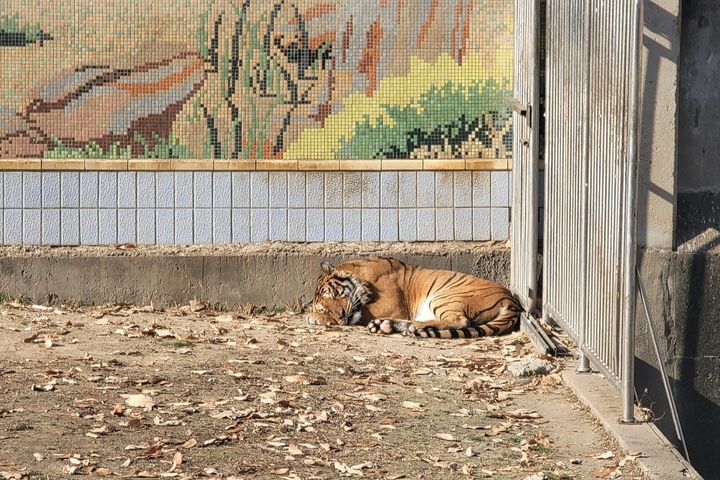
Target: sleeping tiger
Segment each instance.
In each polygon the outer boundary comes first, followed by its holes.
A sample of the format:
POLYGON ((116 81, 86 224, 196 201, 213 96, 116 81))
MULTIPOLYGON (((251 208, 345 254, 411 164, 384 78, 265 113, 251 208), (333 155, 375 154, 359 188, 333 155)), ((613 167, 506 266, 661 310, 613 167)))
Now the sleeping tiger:
POLYGON ((345 325, 366 324, 372 333, 404 333, 421 337, 444 338, 469 338, 503 334, 511 331, 518 322, 522 308, 510 292, 497 283, 470 275, 448 271, 430 269, 409 265, 395 259, 372 257, 366 260, 358 260, 347 262, 335 267, 327 263, 322 264, 323 274, 319 277, 311 310, 305 317, 306 322, 313 325, 345 325))

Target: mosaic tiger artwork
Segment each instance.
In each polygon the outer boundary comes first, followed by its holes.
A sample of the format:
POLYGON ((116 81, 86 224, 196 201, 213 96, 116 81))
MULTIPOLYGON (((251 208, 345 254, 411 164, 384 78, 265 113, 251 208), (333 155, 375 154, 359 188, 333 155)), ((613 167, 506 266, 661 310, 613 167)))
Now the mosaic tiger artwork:
POLYGON ((344 263, 335 267, 327 263, 322 264, 323 273, 318 279, 311 310, 305 317, 307 323, 315 325, 366 325, 372 333, 404 333, 420 337, 441 338, 470 338, 504 334, 513 330, 518 323, 522 307, 507 289, 494 282, 458 272, 430 269, 406 264, 395 259, 372 257, 366 260, 357 260, 344 263))

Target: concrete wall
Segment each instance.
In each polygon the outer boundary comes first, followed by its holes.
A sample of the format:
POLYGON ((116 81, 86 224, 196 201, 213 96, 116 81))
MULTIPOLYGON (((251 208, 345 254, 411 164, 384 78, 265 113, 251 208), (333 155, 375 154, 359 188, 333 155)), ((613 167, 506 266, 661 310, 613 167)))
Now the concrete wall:
POLYGON ((645 0, 645 26, 642 55, 643 66, 641 134, 638 203, 638 241, 640 245, 655 248, 672 248, 674 244, 674 230, 676 211, 676 185, 678 98, 678 70, 680 50, 680 0, 645 0))
POLYGON ((23 297, 42 303, 52 298, 62 301, 75 300, 88 304, 103 304, 109 302, 124 302, 142 305, 153 304, 158 307, 185 303, 194 298, 225 307, 237 307, 250 303, 255 305, 282 306, 311 300, 322 261, 338 264, 345 260, 376 255, 387 256, 430 268, 446 269, 475 274, 508 285, 510 248, 501 244, 444 242, 416 244, 395 243, 391 244, 317 244, 303 245, 282 243, 222 247, 204 246, 179 248, 141 247, 123 252, 112 247, 74 248, 0 248, 0 294, 10 298, 23 297))
POLYGON ((717 0, 683 0, 680 86, 678 187, 680 192, 707 190, 720 192, 720 87, 720 14, 720 7, 717 0))
MULTIPOLYGON (((716 335, 720 314, 720 252, 713 253, 703 252, 681 253, 665 250, 645 249, 639 257, 641 275, 649 300, 649 307, 664 364, 670 378, 670 384, 676 398, 680 418, 693 466, 706 478, 716 478, 720 467, 720 438, 717 434, 720 430, 720 336, 716 335)), ((643 404, 652 409, 664 434, 673 442, 677 439, 665 394, 644 311, 638 298, 636 345, 637 349, 636 388, 643 404)))
POLYGON ((277 241, 312 242, 335 241, 376 241, 507 240, 509 233, 509 171, 266 172, 188 172, 0 171, 0 243, 7 245, 105 245, 121 243, 154 244, 217 244, 277 241))
MULTIPOLYGON (((676 251, 645 249, 640 257, 641 273, 648 295, 652 319, 659 339, 662 360, 669 374, 692 463, 705 478, 716 478, 720 467, 720 440, 717 434, 720 429, 720 338, 717 333, 720 322, 720 145, 720 6, 716 0, 682 0, 682 20, 672 22, 672 15, 667 15, 665 26, 669 38, 658 38, 655 49, 660 57, 675 58, 677 51, 674 35, 679 25, 681 30, 677 107, 678 120, 675 127, 669 124, 658 132, 666 136, 668 144, 677 138, 677 187, 674 196, 677 203, 676 251)), ((675 432, 642 306, 638 303, 636 387, 644 404, 654 411, 660 427, 669 439, 677 439, 675 432)), ((665 109, 670 98, 649 106, 655 98, 645 99, 645 108, 665 109)), ((651 181, 649 195, 660 195, 664 190, 651 181)), ((651 160, 664 159, 665 151, 652 149, 651 160)))

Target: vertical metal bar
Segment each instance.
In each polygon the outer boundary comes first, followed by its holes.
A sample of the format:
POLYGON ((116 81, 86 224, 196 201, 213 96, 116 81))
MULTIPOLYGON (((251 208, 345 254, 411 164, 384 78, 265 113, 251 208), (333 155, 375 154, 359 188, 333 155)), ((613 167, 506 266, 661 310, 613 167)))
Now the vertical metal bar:
MULTIPOLYGON (((632 0, 625 0, 623 4, 624 19, 619 37, 622 43, 619 47, 623 53, 620 65, 620 78, 625 79, 620 85, 622 92, 621 98, 624 115, 621 119, 620 135, 618 138, 622 140, 615 148, 623 154, 618 159, 618 175, 616 181, 616 191, 624 192, 626 187, 625 168, 627 168, 625 161, 628 154, 629 140, 629 134, 633 126, 628 124, 631 119, 631 82, 627 80, 631 74, 632 51, 634 47, 634 40, 635 26, 632 22, 633 16, 632 0)), ((623 214, 625 210, 627 199, 623 198, 618 217, 614 219, 617 223, 615 228, 617 235, 613 242, 613 247, 616 252, 614 269, 613 271, 616 291, 622 289, 624 269, 623 265, 624 219, 623 214)), ((624 336, 625 323, 623 317, 623 307, 622 298, 617 297, 612 314, 618 319, 616 331, 614 335, 615 342, 614 346, 617 353, 617 359, 613 367, 621 376, 623 362, 624 336)))
POLYGON ((637 240, 636 236, 637 184, 639 117, 641 52, 643 29, 643 0, 635 0, 633 16, 634 36, 632 47, 630 79, 630 105, 629 118, 632 126, 628 136, 628 152, 626 165, 625 206, 624 219, 625 223, 624 256, 624 281, 623 302, 625 323, 623 348, 623 422, 630 423, 635 422, 634 409, 635 307, 635 271, 637 240))
POLYGON ((588 356, 584 353, 581 352, 580 357, 580 361, 576 370, 577 373, 590 373, 592 370, 590 364, 590 360, 588 356))
MULTIPOLYGON (((580 164, 581 185, 578 191, 581 196, 581 219, 582 231, 580 240, 581 246, 580 268, 581 273, 580 277, 579 324, 579 343, 581 347, 587 345, 588 315, 587 316, 588 299, 593 297, 587 295, 588 260, 588 231, 589 227, 588 214, 588 166, 590 151, 589 135, 590 131, 590 120, 589 111, 591 84, 590 80, 591 76, 591 5, 590 0, 585 0, 584 31, 585 40, 584 51, 584 74, 580 78, 584 80, 581 85, 584 90, 584 102, 581 106, 582 110, 581 114, 582 124, 581 143, 582 155, 578 160, 580 164)), ((590 372, 589 358, 583 353, 577 372, 590 372)))
POLYGON ((533 312, 536 308, 537 292, 537 260, 538 238, 539 180, 539 139, 540 107, 540 53, 541 31, 540 25, 542 12, 540 4, 541 0, 533 0, 532 11, 533 15, 531 24, 533 34, 532 49, 531 120, 531 146, 528 166, 530 194, 530 207, 529 224, 527 229, 529 262, 527 288, 529 303, 527 307, 529 312, 533 312))
POLYGON ((545 94, 546 103, 545 154, 545 169, 544 196, 545 200, 544 221, 544 234, 543 270, 542 268, 544 290, 543 295, 543 318, 547 321, 550 315, 546 306, 552 304, 552 294, 554 287, 552 271, 554 267, 553 257, 553 244, 555 236, 554 208, 555 192, 554 194, 553 170, 555 166, 555 159, 552 153, 553 147, 551 143, 553 139, 551 134, 554 130, 552 109, 553 105, 554 91, 553 86, 556 82, 554 68, 554 50, 550 38, 554 31, 553 13, 552 2, 547 2, 546 7, 546 71, 545 94))

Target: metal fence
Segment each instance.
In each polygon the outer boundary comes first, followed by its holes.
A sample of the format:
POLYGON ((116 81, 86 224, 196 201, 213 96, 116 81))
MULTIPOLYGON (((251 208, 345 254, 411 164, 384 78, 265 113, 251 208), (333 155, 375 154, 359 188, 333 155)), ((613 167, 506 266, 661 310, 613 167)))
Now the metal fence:
POLYGON ((515 64, 513 109, 514 129, 512 190, 513 194, 512 205, 519 208, 513 208, 512 233, 513 244, 521 247, 512 249, 511 262, 511 288, 516 294, 527 311, 534 310, 537 297, 537 249, 538 227, 538 181, 540 99, 539 71, 541 38, 540 31, 541 0, 516 0, 515 7, 516 16, 515 35, 515 64))
MULTIPOLYGON (((623 393, 624 421, 633 421, 634 312, 635 298, 635 205, 639 54, 642 25, 642 0, 554 0, 547 3, 547 34, 545 144, 545 217, 544 221, 543 314, 559 323, 577 342, 583 354, 580 369, 588 369, 590 362, 607 376, 623 393)), ((516 149, 515 188, 522 189, 513 199, 513 249, 533 253, 533 226, 527 222, 537 208, 526 200, 532 196, 527 190, 532 178, 527 169, 532 162, 521 157, 516 149), (527 218, 517 210, 524 209, 527 218)), ((513 252, 513 288, 521 297, 524 292, 520 270, 530 265, 520 252, 513 252)), ((536 2, 518 0, 517 27, 522 36, 530 17, 522 18, 536 2)), ((519 65, 515 75, 525 76, 527 66, 519 65)), ((523 51, 520 43, 518 62, 523 61, 523 51)), ((522 133, 523 120, 516 117, 522 133)))

